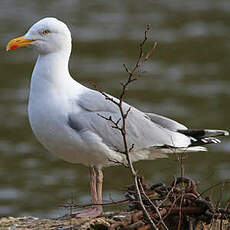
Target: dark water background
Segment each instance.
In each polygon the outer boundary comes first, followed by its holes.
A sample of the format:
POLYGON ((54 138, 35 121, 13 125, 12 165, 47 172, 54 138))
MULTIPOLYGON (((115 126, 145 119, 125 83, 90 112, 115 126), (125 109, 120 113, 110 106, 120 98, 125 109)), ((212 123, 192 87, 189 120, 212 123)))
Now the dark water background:
MULTIPOLYGON (((129 65, 135 63, 139 41, 143 38, 143 34, 146 24, 151 24, 151 39, 158 41, 158 48, 153 57, 144 68, 146 72, 142 78, 131 87, 127 101, 142 110, 162 114, 182 122, 193 128, 209 128, 230 129, 230 110, 229 106, 230 92, 230 0, 195 0, 191 1, 177 0, 142 0, 112 1, 100 0, 90 1, 76 0, 22 1, 10 0, 1 0, 0 5, 0 161, 0 215, 19 215, 56 216, 66 212, 59 205, 74 196, 78 202, 89 202, 88 189, 88 169, 80 165, 74 165, 61 161, 46 151, 38 142, 33 135, 27 118, 27 105, 30 77, 36 58, 36 53, 30 49, 22 49, 9 53, 5 52, 5 46, 10 39, 23 34, 35 22, 45 16, 54 16, 66 22, 71 30, 73 38, 73 49, 70 68, 72 74, 79 82, 89 85, 89 81, 95 81, 101 88, 118 97, 120 87, 119 82, 127 76, 122 67, 123 62, 129 65)), ((208 153, 193 153, 185 162, 186 175, 200 182, 199 187, 200 191, 215 183, 219 182, 230 177, 230 138, 225 138, 221 145, 211 146, 208 153)), ((162 160, 148 162, 139 162, 136 166, 140 174, 144 175, 150 183, 164 182, 169 183, 175 175, 179 175, 178 163, 174 160, 162 160)), ((124 186, 131 183, 131 179, 126 169, 119 167, 113 167, 105 170, 104 199, 108 200, 111 195, 115 199, 122 198, 124 186)), ((230 188, 226 186, 223 200, 229 198, 230 188)), ((215 200, 219 197, 218 193, 214 193, 215 200)))

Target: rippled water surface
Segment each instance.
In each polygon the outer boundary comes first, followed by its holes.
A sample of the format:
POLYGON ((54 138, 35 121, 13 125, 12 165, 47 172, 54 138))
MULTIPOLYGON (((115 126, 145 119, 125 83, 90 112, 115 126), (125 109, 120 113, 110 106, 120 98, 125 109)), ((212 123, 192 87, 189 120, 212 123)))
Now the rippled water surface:
MULTIPOLYGON (((67 0, 31 1, 1 0, 0 5, 0 68, 1 72, 0 83, 0 157, 0 215, 18 215, 55 216, 67 212, 59 205, 74 196, 77 201, 84 202, 89 201, 88 190, 88 170, 83 166, 70 164, 60 160, 46 151, 35 138, 29 125, 27 114, 27 104, 31 72, 36 59, 36 53, 30 49, 22 49, 9 53, 5 52, 5 46, 10 39, 23 34, 35 22, 45 16, 54 16, 66 22, 71 30, 73 39, 73 49, 70 65, 70 70, 75 79, 88 86, 90 81, 95 81, 102 89, 118 97, 120 87, 119 82, 127 76, 122 67, 123 62, 129 65, 135 64, 138 45, 143 36, 146 24, 151 24, 150 39, 158 41, 158 47, 152 58, 143 69, 144 73, 143 77, 130 88, 127 101, 142 110, 162 114, 182 122, 188 126, 195 128, 209 128, 230 129, 230 101, 230 82, 229 78, 230 70, 230 0, 196 0, 190 1, 178 0, 174 1, 166 0, 157 1, 153 0, 99 1, 67 0)), ((185 163, 186 175, 200 182, 200 191, 215 183, 230 177, 230 138, 225 138, 221 145, 211 146, 208 153, 195 153, 189 156, 185 163)), ((149 182, 153 183, 162 182, 169 183, 175 175, 179 175, 178 163, 173 159, 168 160, 162 159, 157 161, 147 162, 138 162, 136 166, 140 174, 144 175, 149 182)), ((104 199, 108 200, 111 196, 115 199, 120 199, 125 186, 132 182, 126 169, 119 167, 105 168, 104 199)), ((230 188, 226 187, 225 198, 229 197, 230 188)))

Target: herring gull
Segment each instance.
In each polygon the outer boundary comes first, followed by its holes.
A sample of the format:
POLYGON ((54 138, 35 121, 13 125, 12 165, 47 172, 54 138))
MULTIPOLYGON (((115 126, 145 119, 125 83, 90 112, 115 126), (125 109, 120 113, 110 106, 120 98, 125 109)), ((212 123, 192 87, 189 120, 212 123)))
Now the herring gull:
MULTIPOLYGON (((42 144, 45 148, 54 153, 63 160, 73 163, 80 163, 89 167, 92 204, 97 204, 86 210, 79 211, 76 215, 78 217, 94 217, 102 214, 102 187, 103 177, 102 168, 107 166, 114 165, 113 161, 120 162, 125 162, 125 156, 114 150, 114 145, 121 150, 123 149, 123 142, 122 137, 118 130, 111 128, 111 123, 97 114, 117 120, 120 118, 119 108, 110 101, 106 100, 100 92, 90 89, 80 84, 72 78, 69 72, 68 66, 71 49, 71 34, 66 24, 55 18, 48 17, 39 21, 32 26, 25 35, 10 41, 7 46, 7 50, 12 50, 29 45, 35 48, 39 54, 32 75, 30 90, 28 110, 29 120, 33 131, 36 137, 42 144)), ((152 160, 158 158, 166 157, 173 152, 182 152, 207 151, 203 145, 221 142, 215 137, 228 135, 228 132, 223 130, 200 130, 188 129, 186 126, 168 118, 152 113, 145 113, 123 102, 123 110, 126 111, 131 108, 127 118, 127 139, 129 144, 135 146, 130 153, 132 161, 145 160, 152 160)))

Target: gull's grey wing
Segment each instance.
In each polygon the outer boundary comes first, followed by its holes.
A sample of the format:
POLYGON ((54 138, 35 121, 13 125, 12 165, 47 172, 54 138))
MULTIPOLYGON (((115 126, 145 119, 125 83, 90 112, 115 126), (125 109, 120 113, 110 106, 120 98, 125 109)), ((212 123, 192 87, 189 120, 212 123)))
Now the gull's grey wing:
MULTIPOLYGON (((83 109, 87 111, 94 112, 100 111, 101 112, 110 112, 114 113, 118 111, 117 105, 110 101, 105 99, 105 98, 102 94, 98 92, 93 90, 89 90, 88 92, 81 95, 78 101, 78 105, 83 109)), ((116 98, 111 96, 111 95, 107 95, 117 102, 119 102, 120 101, 116 98)), ((124 109, 127 108, 128 104, 124 103, 124 109)))
MULTIPOLYGON (((145 149, 152 149, 160 148, 165 149, 178 148, 182 151, 204 151, 205 148, 199 146, 214 143, 219 143, 220 141, 214 137, 228 135, 228 132, 223 130, 195 130, 187 129, 187 127, 171 119, 152 113, 144 113, 125 103, 123 103, 123 110, 127 111, 130 107, 131 109, 126 120, 126 125, 127 139, 130 148, 134 143, 134 151, 137 151, 145 149)), ((80 136, 85 137, 92 134, 97 136, 101 141, 104 144, 113 149, 116 148, 123 150, 123 142, 121 134, 117 129, 112 128, 112 122, 105 119, 103 117, 112 118, 115 122, 121 118, 118 106, 108 100, 100 93, 96 91, 91 90, 86 93, 82 94, 80 98, 76 102, 81 109, 80 111, 74 109, 68 116, 68 123, 71 128, 78 132, 80 136)), ((109 95, 107 95, 118 102, 119 100, 109 95)))
POLYGON ((175 121, 166 117, 156 114, 152 113, 145 113, 151 120, 151 121, 156 123, 163 127, 172 131, 185 130, 187 130, 187 127, 182 124, 175 121))
POLYGON ((224 130, 220 130, 202 129, 189 129, 185 126, 184 125, 166 117, 152 113, 146 113, 147 116, 154 122, 169 130, 178 132, 190 137, 192 139, 192 143, 196 142, 196 144, 197 146, 200 141, 198 140, 203 140, 201 139, 207 140, 207 138, 210 138, 209 141, 213 140, 216 138, 212 139, 211 137, 228 136, 229 134, 229 132, 224 130))
MULTIPOLYGON (((81 108, 81 112, 74 112, 69 114, 68 121, 69 126, 76 130, 80 135, 87 131, 89 131, 100 137, 103 143, 112 148, 116 147, 120 149, 123 147, 123 142, 122 137, 118 130, 112 128, 112 122, 109 122, 100 116, 110 117, 116 122, 120 117, 120 113, 118 107, 110 101, 105 99, 103 95, 95 91, 91 91, 86 94, 82 95, 82 97, 78 99, 78 104, 81 108)), ((143 149, 151 147, 163 146, 186 147, 190 144, 190 138, 181 133, 175 132, 162 125, 160 122, 155 122, 146 114, 125 103, 123 105, 124 112, 131 108, 126 121, 127 125, 126 129, 127 133, 127 137, 129 146, 134 145, 134 149, 137 150, 143 149)), ((119 99, 113 98, 115 100, 119 99)))

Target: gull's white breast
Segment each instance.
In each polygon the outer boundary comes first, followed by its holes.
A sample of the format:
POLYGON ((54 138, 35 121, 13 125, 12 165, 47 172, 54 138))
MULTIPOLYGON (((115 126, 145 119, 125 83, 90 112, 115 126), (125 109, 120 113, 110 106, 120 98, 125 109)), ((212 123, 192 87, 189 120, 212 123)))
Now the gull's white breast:
POLYGON ((36 81, 31 83, 31 89, 30 93, 28 111, 30 124, 34 133, 37 138, 48 150, 57 154, 62 158, 68 161, 72 161, 76 156, 71 156, 72 148, 77 146, 80 147, 81 145, 76 143, 78 140, 80 143, 80 139, 77 136, 77 134, 72 135, 70 130, 66 121, 71 104, 68 99, 64 93, 59 91, 53 87, 47 82, 42 79, 33 79, 36 81))
MULTIPOLYGON (((43 145, 46 149, 55 154, 60 158, 71 163, 81 163, 87 165, 103 165, 108 158, 109 157, 102 153, 109 152, 107 147, 99 140, 101 139, 91 132, 80 134, 71 128, 68 124, 68 114, 74 112, 76 115, 81 109, 77 104, 77 99, 86 89, 71 78, 70 76, 58 86, 48 80, 42 74, 42 72, 37 73, 36 66, 31 81, 31 83, 28 110, 30 124, 34 133, 37 138, 43 145)), ((55 83, 58 84, 58 79, 55 83)))

